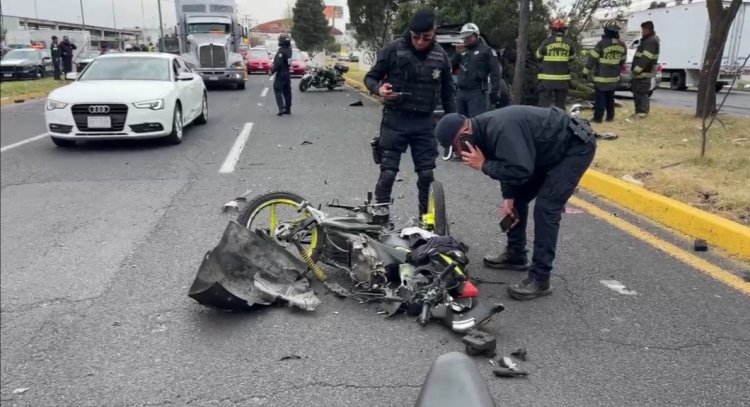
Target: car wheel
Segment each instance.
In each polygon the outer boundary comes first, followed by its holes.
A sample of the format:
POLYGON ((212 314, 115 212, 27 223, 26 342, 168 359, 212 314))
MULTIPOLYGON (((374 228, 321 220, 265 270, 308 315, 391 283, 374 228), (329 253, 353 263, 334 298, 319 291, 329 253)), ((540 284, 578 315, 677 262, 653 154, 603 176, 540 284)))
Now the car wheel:
POLYGON ((687 90, 686 81, 686 76, 685 72, 679 72, 671 74, 670 79, 670 88, 673 90, 687 90))
POLYGON ((53 137, 51 136, 52 141, 56 146, 66 148, 75 146, 76 142, 74 140, 70 140, 53 137))
POLYGON ((165 138, 168 143, 176 145, 182 143, 184 128, 182 114, 179 104, 178 103, 175 107, 173 118, 172 131, 170 135, 165 138))
POLYGON ((195 119, 195 123, 199 125, 202 125, 207 123, 208 113, 208 109, 207 96, 204 92, 203 97, 201 114, 195 119))
POLYGON ((41 79, 45 78, 45 72, 44 68, 39 67, 38 70, 37 76, 40 80, 41 79))
POLYGON ((237 89, 240 90, 244 90, 246 88, 246 84, 243 80, 243 82, 237 84, 237 89))

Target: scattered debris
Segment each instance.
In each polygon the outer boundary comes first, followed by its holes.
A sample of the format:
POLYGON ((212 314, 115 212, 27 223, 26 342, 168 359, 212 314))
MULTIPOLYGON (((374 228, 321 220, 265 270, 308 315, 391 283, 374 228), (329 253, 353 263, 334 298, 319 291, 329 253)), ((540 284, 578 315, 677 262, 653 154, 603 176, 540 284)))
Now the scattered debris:
POLYGON ((708 249, 708 245, 705 239, 696 239, 694 242, 694 250, 697 252, 706 252, 708 249))
POLYGON ((637 292, 628 290, 624 284, 616 280, 601 280, 600 283, 606 287, 621 294, 626 295, 637 295, 637 292))
POLYGON ((498 360, 500 364, 501 367, 507 368, 512 370, 516 370, 518 366, 518 364, 512 361, 513 360, 509 357, 505 356, 498 360))
POLYGON ((506 283, 508 282, 493 280, 488 280, 483 278, 475 277, 471 277, 471 281, 478 284, 504 285, 509 283, 506 283))
POLYGON ((525 371, 513 370, 506 368, 497 368, 492 370, 496 376, 501 377, 511 378, 520 377, 524 377, 528 376, 528 372, 525 371))
POLYGON ((481 330, 473 329, 466 334, 462 339, 462 341, 465 345, 465 350, 467 354, 471 356, 484 355, 491 357, 495 356, 495 351, 497 344, 495 337, 481 330))
POLYGON ((441 338, 439 342, 440 342, 440 344, 444 346, 448 344, 449 342, 449 341, 448 337, 445 337, 445 336, 441 338))
POLYGON ((580 214, 584 212, 580 209, 573 206, 566 205, 564 209, 564 213, 575 214, 580 214))
POLYGON ((383 310, 379 311, 376 313, 379 315, 383 315, 388 314, 388 312, 383 310))
POLYGON ((292 354, 293 355, 288 355, 281 358, 280 361, 291 360, 297 360, 301 359, 301 356, 296 355, 292 354))
POLYGON ((689 140, 686 138, 685 138, 681 140, 681 143, 688 143, 689 140))
POLYGON ((732 140, 733 144, 740 147, 745 147, 750 146, 750 138, 738 138, 732 140))
POLYGON ((662 169, 670 168, 676 166, 680 165, 680 164, 684 163, 684 161, 681 161, 677 162, 665 165, 666 166, 659 167, 662 169))
POLYGON ((363 106, 363 102, 360 100, 358 100, 358 101, 350 103, 349 106, 363 106))
POLYGON ((623 176, 622 175, 621 179, 628 182, 641 186, 645 185, 639 180, 635 178, 632 175, 628 174, 627 174, 623 176))
POLYGON ((14 100, 14 103, 23 103, 26 101, 23 99, 18 99, 14 100))
POLYGON ((28 391, 31 388, 17 388, 12 391, 12 394, 22 394, 28 391))
POLYGON ((246 198, 251 192, 251 190, 247 190, 247 191, 238 197, 233 200, 226 203, 224 205, 222 208, 222 212, 226 212, 233 209, 238 211, 239 209, 239 203, 242 202, 242 203, 247 202, 247 198, 246 198))
POLYGON ((305 140, 300 144, 303 145, 312 145, 313 143, 307 140, 305 140))
POLYGON ((527 350, 523 348, 521 348, 516 351, 510 354, 512 356, 522 361, 527 361, 527 350))
POLYGON ((610 132, 606 132, 602 134, 596 133, 597 138, 599 138, 603 140, 615 140, 619 138, 619 136, 614 133, 610 132))
POLYGON ((121 323, 116 321, 113 323, 113 326, 121 326, 121 323))

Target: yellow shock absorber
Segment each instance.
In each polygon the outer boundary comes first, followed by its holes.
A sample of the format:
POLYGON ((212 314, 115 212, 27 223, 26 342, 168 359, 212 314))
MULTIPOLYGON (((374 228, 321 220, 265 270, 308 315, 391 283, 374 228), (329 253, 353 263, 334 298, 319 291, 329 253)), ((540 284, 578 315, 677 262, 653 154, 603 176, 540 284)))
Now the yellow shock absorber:
POLYGON ((308 267, 308 269, 312 271, 313 275, 320 281, 326 281, 327 275, 316 263, 307 253, 302 246, 298 243, 296 243, 296 248, 297 246, 298 251, 308 267))

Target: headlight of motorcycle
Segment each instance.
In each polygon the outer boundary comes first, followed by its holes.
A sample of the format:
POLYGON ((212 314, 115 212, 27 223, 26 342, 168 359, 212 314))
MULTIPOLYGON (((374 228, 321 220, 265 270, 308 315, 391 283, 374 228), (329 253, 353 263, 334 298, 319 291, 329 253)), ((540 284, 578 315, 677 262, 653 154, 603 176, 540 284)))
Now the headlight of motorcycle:
POLYGON ((234 69, 241 69, 245 67, 245 63, 241 61, 240 62, 236 62, 231 65, 231 68, 234 69))
POLYGON ((49 99, 48 100, 46 106, 47 110, 51 110, 50 111, 59 109, 63 109, 69 104, 62 102, 49 99))
POLYGON ((143 109, 160 110, 164 108, 164 99, 160 99, 156 100, 151 100, 147 101, 137 102, 133 104, 136 108, 143 109))

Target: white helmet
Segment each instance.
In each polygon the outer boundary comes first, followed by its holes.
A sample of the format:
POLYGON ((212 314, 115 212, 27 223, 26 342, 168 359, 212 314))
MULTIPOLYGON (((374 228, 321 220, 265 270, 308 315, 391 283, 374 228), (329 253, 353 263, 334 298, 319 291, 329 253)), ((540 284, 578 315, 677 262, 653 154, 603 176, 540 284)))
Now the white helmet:
POLYGON ((479 36, 480 32, 478 27, 476 24, 472 23, 468 23, 464 25, 463 25, 460 32, 460 36, 463 38, 466 38, 472 35, 476 35, 479 36))

